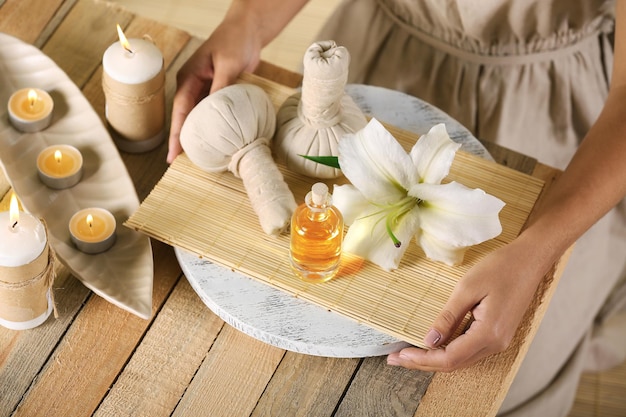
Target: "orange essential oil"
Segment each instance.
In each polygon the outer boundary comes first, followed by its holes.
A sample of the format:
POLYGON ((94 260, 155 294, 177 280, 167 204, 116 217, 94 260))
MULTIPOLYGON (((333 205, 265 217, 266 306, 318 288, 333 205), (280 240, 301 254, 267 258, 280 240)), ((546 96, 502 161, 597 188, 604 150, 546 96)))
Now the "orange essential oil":
POLYGON ((337 208, 332 205, 332 198, 326 184, 320 182, 315 184, 305 198, 305 202, 296 209, 292 217, 290 249, 291 263, 294 272, 302 279, 309 282, 326 282, 335 276, 339 268, 341 260, 341 250, 343 238, 343 217, 337 208))

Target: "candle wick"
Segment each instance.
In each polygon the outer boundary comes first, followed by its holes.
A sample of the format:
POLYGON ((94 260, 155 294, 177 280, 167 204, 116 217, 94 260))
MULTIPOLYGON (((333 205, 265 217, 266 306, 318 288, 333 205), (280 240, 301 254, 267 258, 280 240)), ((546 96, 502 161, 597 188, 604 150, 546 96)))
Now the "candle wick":
POLYGON ((133 50, 128 46, 124 46, 124 48, 131 56, 135 54, 134 50, 133 50))
POLYGON ((18 222, 19 221, 15 221, 12 226, 13 229, 17 226, 18 222))

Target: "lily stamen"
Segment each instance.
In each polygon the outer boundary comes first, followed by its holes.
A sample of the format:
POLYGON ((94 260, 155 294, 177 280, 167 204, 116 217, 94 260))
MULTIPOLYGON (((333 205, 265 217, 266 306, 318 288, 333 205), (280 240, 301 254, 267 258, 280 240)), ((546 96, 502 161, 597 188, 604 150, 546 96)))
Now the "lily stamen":
POLYGON ((386 231, 393 243, 396 248, 401 248, 401 242, 394 234, 392 229, 392 225, 398 224, 400 219, 407 213, 420 204, 421 200, 417 198, 412 197, 408 196, 401 200, 397 203, 389 207, 387 210, 389 213, 386 217, 386 231))
POLYGON ((391 216, 387 216, 386 227, 387 234, 388 234, 394 244, 394 245, 397 249, 401 247, 401 241, 399 241, 392 231, 390 223, 391 223, 391 216))

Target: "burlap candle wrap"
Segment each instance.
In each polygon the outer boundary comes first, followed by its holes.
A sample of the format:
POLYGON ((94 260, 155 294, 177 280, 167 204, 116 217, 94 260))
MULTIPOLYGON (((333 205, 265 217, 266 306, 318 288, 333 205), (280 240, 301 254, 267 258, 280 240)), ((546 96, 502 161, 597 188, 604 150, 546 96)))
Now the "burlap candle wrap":
POLYGON ((52 288, 55 273, 54 271, 55 255, 47 243, 44 249, 40 255, 28 264, 14 267, 0 266, 0 325, 15 330, 24 330, 35 327, 45 322, 52 311, 56 311, 54 305, 52 288))
POLYGON ((135 84, 127 84, 114 79, 103 70, 102 83, 106 101, 105 115, 109 124, 114 131, 113 138, 118 148, 124 151, 134 153, 146 152, 153 149, 161 143, 165 136, 165 95, 164 91, 165 79, 165 72, 163 68, 156 76, 146 82, 135 84))

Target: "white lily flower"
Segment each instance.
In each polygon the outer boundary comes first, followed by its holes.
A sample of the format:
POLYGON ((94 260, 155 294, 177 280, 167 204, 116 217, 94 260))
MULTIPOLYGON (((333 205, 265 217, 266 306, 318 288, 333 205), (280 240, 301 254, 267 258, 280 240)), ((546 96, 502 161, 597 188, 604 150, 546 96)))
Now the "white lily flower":
POLYGON ((384 269, 389 270, 397 268, 410 240, 414 237, 428 258, 451 265, 460 263, 467 248, 497 236, 502 230, 498 215, 505 203, 479 189, 471 189, 455 182, 440 184, 447 175, 459 145, 451 140, 443 124, 436 125, 425 135, 419 139, 408 154, 389 132, 376 119, 372 119, 365 128, 353 134, 345 135, 339 142, 339 164, 345 176, 352 184, 335 186, 333 194, 333 203, 343 214, 345 223, 350 226, 344 241, 344 250, 370 260, 384 269))

